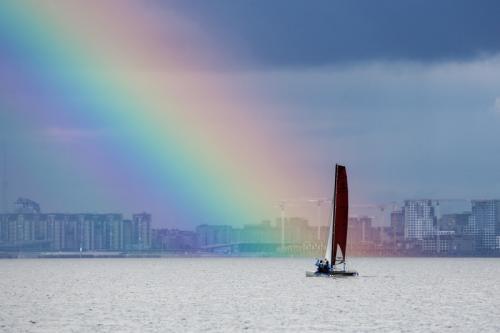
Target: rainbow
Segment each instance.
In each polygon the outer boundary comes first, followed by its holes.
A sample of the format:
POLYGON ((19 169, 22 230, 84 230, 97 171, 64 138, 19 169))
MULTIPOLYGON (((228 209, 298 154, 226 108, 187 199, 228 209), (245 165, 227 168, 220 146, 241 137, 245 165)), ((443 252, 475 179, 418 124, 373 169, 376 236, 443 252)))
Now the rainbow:
MULTIPOLYGON (((286 135, 253 113, 262 106, 237 83, 227 81, 223 75, 215 75, 206 69, 208 60, 224 63, 224 55, 208 36, 175 14, 153 4, 145 5, 138 2, 110 1, 75 1, 55 2, 33 1, 4 1, 0 6, 0 35, 3 84, 8 86, 8 80, 19 81, 28 86, 40 98, 30 101, 3 89, 0 93, 0 106, 7 111, 1 120, 5 123, 22 123, 26 126, 44 122, 47 117, 57 119, 57 123, 70 124, 93 129, 104 136, 99 145, 89 149, 70 151, 64 156, 51 156, 59 161, 59 173, 88 179, 88 183, 95 186, 96 195, 117 205, 124 205, 136 195, 153 196, 162 199, 175 218, 190 224, 213 223, 236 225, 255 222, 272 217, 277 201, 300 188, 300 172, 292 167, 294 157, 286 146, 286 135), (124 179, 131 185, 126 188, 118 186, 124 179)), ((49 135, 62 137, 70 131, 62 126, 46 129, 49 135)))

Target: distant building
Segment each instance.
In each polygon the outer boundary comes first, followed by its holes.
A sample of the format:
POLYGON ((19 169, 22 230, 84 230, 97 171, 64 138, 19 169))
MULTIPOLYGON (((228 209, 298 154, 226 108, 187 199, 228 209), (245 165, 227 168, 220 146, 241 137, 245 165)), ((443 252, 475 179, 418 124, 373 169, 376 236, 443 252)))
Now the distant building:
MULTIPOLYGON (((316 227, 309 226, 308 220, 303 218, 297 217, 290 217, 284 219, 284 244, 301 244, 307 242, 313 242, 317 241, 317 234, 318 232, 316 227)), ((281 218, 277 218, 275 223, 276 231, 276 235, 280 234, 279 238, 281 243, 282 222, 281 218)))
POLYGON ((454 235, 454 231, 437 231, 432 235, 426 236, 421 243, 423 252, 439 254, 445 254, 451 252, 453 248, 454 235))
POLYGON ((405 239, 410 240, 421 240, 435 235, 436 231, 436 220, 434 208, 431 200, 405 200, 402 210, 404 219, 405 239))
POLYGON ((151 248, 151 215, 145 213, 133 215, 133 220, 123 220, 122 214, 80 214, 42 213, 38 204, 31 200, 20 198, 15 202, 16 208, 16 213, 0 214, 0 250, 13 251, 37 250, 50 251, 101 251, 146 250, 151 248))
POLYGON ((152 234, 152 248, 157 250, 170 251, 191 251, 196 250, 197 246, 196 239, 196 233, 192 231, 187 231, 175 229, 153 229, 152 234))
POLYGON ((471 214, 470 212, 463 212, 465 213, 444 214, 438 221, 438 229, 441 231, 453 231, 457 235, 462 235, 467 234, 467 229, 469 225, 471 214))
POLYGON ((390 224, 393 240, 395 242, 401 242, 404 240, 405 234, 404 215, 402 210, 398 210, 396 211, 392 211, 390 217, 390 224))
POLYGON ((151 249, 152 239, 151 221, 152 222, 151 214, 145 213, 141 213, 139 214, 134 214, 132 220, 132 249, 139 250, 146 250, 151 249))
POLYGON ((16 208, 16 213, 30 213, 37 214, 41 212, 39 204, 32 200, 25 198, 18 198, 14 204, 15 204, 16 208))
POLYGON ((197 245, 202 248, 208 246, 229 244, 232 243, 233 227, 226 225, 201 225, 196 228, 197 245))
POLYGON ((463 212, 465 213, 444 214, 438 221, 438 233, 436 239, 436 248, 436 252, 443 253, 447 252, 455 254, 470 255, 474 253, 476 245, 476 240, 477 232, 475 226, 471 228, 471 212, 463 212), (447 241, 450 245, 447 246, 447 241))
POLYGON ((246 243, 279 243, 281 240, 281 229, 277 227, 273 227, 270 221, 264 221, 259 224, 254 224, 244 225, 244 227, 240 229, 234 229, 233 235, 235 235, 234 240, 235 242, 246 243))
POLYGON ((478 241, 477 246, 480 251, 489 251, 497 249, 497 235, 500 235, 500 200, 472 200, 472 207, 471 224, 474 226, 477 233, 478 241))
POLYGON ((347 235, 348 239, 347 243, 348 251, 361 255, 367 255, 373 253, 382 247, 382 243, 392 243, 392 228, 388 227, 374 227, 372 224, 373 218, 366 216, 362 216, 358 217, 349 217, 349 227, 347 235))
POLYGON ((373 227, 372 224, 373 218, 366 216, 359 217, 349 217, 348 243, 354 244, 369 243, 377 243, 380 239, 379 230, 373 227))
POLYGON ((123 249, 126 250, 133 250, 134 248, 134 235, 133 224, 132 220, 128 219, 124 220, 123 221, 123 249))

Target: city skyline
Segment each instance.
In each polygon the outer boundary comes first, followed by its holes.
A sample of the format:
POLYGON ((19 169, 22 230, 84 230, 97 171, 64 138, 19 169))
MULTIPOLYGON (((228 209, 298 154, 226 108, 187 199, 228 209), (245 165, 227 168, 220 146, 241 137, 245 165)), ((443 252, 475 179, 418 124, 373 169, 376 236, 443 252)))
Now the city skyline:
MULTIPOLYGON (((381 203, 350 203, 350 216, 368 216, 372 217, 377 225, 384 226, 389 224, 389 215, 390 211, 402 207, 403 203, 408 200, 418 201, 419 200, 430 200, 433 204, 439 207, 438 212, 441 214, 460 211, 470 211, 472 201, 483 200, 496 200, 489 198, 482 197, 473 199, 464 199, 455 198, 451 199, 435 198, 407 198, 400 201, 395 200, 381 203)), ((295 217, 305 218, 309 220, 314 224, 323 226, 328 224, 328 217, 331 213, 332 199, 325 197, 317 197, 315 198, 289 198, 275 202, 273 206, 275 211, 274 213, 252 222, 255 222, 290 216, 295 217)), ((43 213, 48 214, 113 214, 132 215, 136 212, 120 212, 106 209, 93 209, 76 211, 60 209, 44 209, 43 213)), ((45 205, 39 201, 35 201, 25 197, 20 197, 15 201, 10 202, 6 205, 7 209, 0 210, 0 214, 14 213, 19 212, 19 206, 24 204, 29 205, 34 204, 40 209, 45 205)), ((170 218, 165 219, 162 217, 155 226, 173 228, 182 227, 182 223, 177 222, 170 218)), ((144 207, 137 211, 149 212, 152 211, 144 207)), ((242 226, 242 223, 235 223, 235 226, 242 226)), ((191 229, 196 228, 195 224, 191 229)))
MULTIPOLYGON (((4 257, 21 256, 56 257, 60 256, 72 258, 79 255, 105 257, 182 255, 187 256, 210 254, 214 255, 249 256, 318 256, 324 251, 329 229, 327 224, 319 224, 297 216, 284 216, 244 225, 232 224, 209 224, 201 223, 191 230, 183 228, 166 228, 160 224, 154 225, 152 216, 146 212, 134 214, 130 220, 120 213, 43 213, 39 204, 29 199, 18 198, 15 212, 0 215, 0 252, 4 257)), ((379 217, 349 214, 348 251, 351 255, 408 256, 500 256, 500 200, 471 200, 471 209, 443 212, 439 200, 428 199, 404 200, 400 205, 379 206, 380 211, 387 210, 385 223, 375 222, 379 217)))

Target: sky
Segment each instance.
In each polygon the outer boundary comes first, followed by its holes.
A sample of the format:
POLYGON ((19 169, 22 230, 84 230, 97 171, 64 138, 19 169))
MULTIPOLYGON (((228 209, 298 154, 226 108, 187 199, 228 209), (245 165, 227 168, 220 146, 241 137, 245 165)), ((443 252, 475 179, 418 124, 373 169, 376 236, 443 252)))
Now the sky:
POLYGON ((344 163, 348 169, 352 206, 417 198, 465 199, 500 198, 500 75, 500 21, 496 18, 500 8, 498 1, 296 1, 260 1, 202 0, 126 2, 108 0, 101 3, 70 1, 68 6, 54 1, 26 2, 29 13, 6 7, 10 20, 0 27, 0 132, 7 161, 8 202, 22 195, 38 201, 44 211, 118 211, 128 214, 145 210, 153 213, 155 225, 190 227, 202 223, 250 222, 279 215, 279 201, 288 200, 287 214, 315 216, 315 207, 305 203, 312 198, 331 197, 334 162, 344 163), (153 111, 158 104, 170 112, 153 111), (123 115, 109 110, 124 108, 123 115))

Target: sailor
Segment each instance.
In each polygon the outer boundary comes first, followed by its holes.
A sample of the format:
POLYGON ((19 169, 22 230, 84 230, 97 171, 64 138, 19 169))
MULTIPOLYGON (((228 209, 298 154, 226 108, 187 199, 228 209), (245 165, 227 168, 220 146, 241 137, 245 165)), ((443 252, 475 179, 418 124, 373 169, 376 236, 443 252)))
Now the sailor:
POLYGON ((317 259, 316 263, 317 269, 318 272, 322 272, 323 270, 323 265, 324 267, 323 260, 324 259, 317 259))
POLYGON ((316 263, 316 265, 318 268, 318 272, 323 273, 329 272, 328 271, 328 260, 326 259, 318 259, 316 263))

